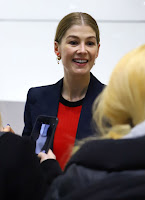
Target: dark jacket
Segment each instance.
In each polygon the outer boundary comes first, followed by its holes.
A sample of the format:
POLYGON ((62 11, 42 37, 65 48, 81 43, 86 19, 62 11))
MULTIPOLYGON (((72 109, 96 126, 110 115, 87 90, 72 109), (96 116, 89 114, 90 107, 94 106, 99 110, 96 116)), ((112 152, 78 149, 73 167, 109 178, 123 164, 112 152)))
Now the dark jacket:
POLYGON ((42 169, 41 169, 39 161, 34 151, 34 144, 27 138, 18 136, 18 135, 11 133, 6 133, 1 136, 1 133, 0 136, 0 199, 3 200, 8 200, 12 199, 19 200, 31 200, 33 199, 38 200, 42 200, 43 197, 45 193, 47 182, 44 180, 43 175, 42 169))
MULTIPOLYGON (((31 88, 28 92, 26 104, 25 106, 24 117, 25 126, 22 135, 30 135, 33 126, 38 115, 40 115, 57 116, 59 103, 60 96, 62 88, 63 79, 62 79, 55 84, 46 86, 31 88)), ((83 102, 81 113, 78 126, 76 137, 78 139, 80 139, 91 135, 93 131, 91 123, 92 115, 92 103, 93 103, 95 99, 102 90, 104 86, 104 85, 91 74, 90 82, 88 88, 85 98, 83 102)))
POLYGON ((96 140, 90 141, 83 145, 80 149, 71 159, 68 163, 65 170, 63 174, 55 179, 52 184, 46 196, 45 200, 81 200, 79 199, 88 200, 144 200, 145 198, 145 136, 139 138, 133 139, 126 139, 114 140, 110 139, 102 140, 96 140))

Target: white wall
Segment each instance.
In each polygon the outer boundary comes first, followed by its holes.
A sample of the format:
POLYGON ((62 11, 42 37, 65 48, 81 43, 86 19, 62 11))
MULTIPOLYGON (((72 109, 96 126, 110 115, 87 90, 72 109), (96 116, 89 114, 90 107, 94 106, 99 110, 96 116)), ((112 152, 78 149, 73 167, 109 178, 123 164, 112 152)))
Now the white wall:
POLYGON ((71 1, 65 0, 60 1, 58 0, 53 1, 49 0, 0 0, 0 67, 1 71, 0 86, 1 95, 0 96, 0 107, 4 124, 11 122, 16 131, 20 133, 23 127, 23 111, 28 89, 33 86, 44 85, 54 83, 63 76, 63 70, 62 66, 57 64, 53 48, 53 44, 56 27, 61 18, 68 13, 76 11, 87 12, 93 16, 97 20, 100 30, 101 43, 100 54, 92 71, 97 78, 104 83, 107 84, 111 72, 115 65, 122 56, 133 48, 145 43, 145 0, 75 0, 71 1), (17 113, 17 117, 10 118, 17 113), (17 105, 21 103, 21 107, 17 105), (17 124, 19 124, 19 128, 17 128, 17 124))

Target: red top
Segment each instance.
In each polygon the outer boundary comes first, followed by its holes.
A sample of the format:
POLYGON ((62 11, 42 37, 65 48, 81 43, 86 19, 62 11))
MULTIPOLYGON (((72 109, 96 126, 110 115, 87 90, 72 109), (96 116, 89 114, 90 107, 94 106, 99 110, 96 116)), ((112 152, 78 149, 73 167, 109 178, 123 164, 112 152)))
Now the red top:
POLYGON ((53 151, 56 156, 56 159, 59 163, 62 169, 63 170, 65 166, 71 155, 72 149, 73 145, 74 146, 76 135, 78 124, 82 106, 82 99, 81 101, 75 102, 69 102, 63 99, 63 103, 59 102, 58 115, 57 113, 58 120, 58 124, 55 133, 53 147, 53 151), (67 106, 62 104, 64 103, 68 105, 67 106), (76 107, 76 103, 77 103, 79 102, 79 103, 76 107))

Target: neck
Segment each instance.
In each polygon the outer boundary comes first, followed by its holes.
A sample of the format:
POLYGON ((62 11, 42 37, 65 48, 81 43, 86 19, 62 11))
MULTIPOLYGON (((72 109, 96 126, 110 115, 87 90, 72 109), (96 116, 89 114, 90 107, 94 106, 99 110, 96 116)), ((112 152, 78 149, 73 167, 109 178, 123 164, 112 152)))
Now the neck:
POLYGON ((62 94, 63 98, 69 101, 76 102, 74 101, 78 101, 84 98, 86 94, 90 80, 90 74, 86 76, 74 77, 68 77, 64 76, 63 83, 62 94))

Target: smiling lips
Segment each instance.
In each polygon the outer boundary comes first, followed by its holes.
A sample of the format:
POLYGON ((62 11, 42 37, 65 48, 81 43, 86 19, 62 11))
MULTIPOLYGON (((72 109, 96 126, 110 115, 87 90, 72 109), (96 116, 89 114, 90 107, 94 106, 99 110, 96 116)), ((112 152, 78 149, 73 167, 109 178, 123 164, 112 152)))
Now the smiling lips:
POLYGON ((86 60, 82 59, 73 59, 73 62, 80 63, 78 64, 83 64, 88 62, 88 60, 84 59, 86 60))

